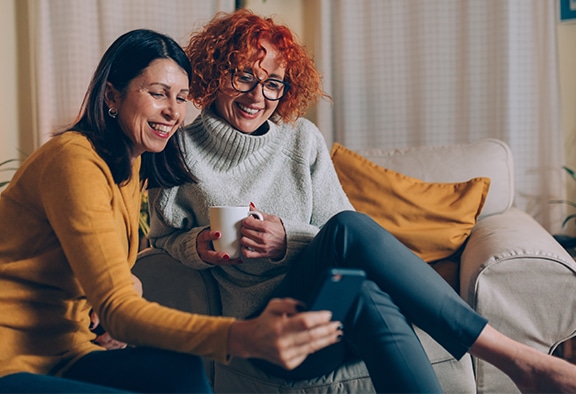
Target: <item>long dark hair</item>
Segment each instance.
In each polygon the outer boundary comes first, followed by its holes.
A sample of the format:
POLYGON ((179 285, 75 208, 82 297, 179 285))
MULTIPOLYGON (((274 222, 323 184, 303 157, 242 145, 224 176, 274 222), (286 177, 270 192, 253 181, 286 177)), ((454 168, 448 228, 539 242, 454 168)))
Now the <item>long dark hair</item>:
MULTIPOLYGON (((120 128, 116 120, 107 115, 108 108, 105 103, 106 83, 110 82, 115 88, 121 92, 155 60, 162 58, 174 60, 191 78, 191 65, 187 56, 177 42, 165 35, 146 29, 138 29, 123 34, 106 50, 91 80, 76 121, 67 131, 78 131, 87 136, 94 146, 96 151, 106 162, 110 168, 116 183, 120 184, 129 180, 132 172, 131 157, 132 143, 120 128)), ((178 131, 168 142, 164 150, 158 153, 145 152, 142 156, 140 179, 148 188, 177 186, 187 182, 196 182, 196 178, 191 173, 185 163, 183 148, 178 131)))

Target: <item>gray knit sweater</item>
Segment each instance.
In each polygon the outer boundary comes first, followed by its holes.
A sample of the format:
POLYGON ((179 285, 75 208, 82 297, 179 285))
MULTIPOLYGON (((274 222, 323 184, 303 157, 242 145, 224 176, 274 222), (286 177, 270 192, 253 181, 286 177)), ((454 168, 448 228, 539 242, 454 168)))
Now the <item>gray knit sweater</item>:
POLYGON ((325 141, 316 126, 302 118, 293 125, 268 122, 269 129, 265 134, 257 136, 239 132, 210 111, 204 111, 185 129, 184 138, 188 165, 200 181, 196 184, 189 184, 169 189, 150 189, 151 230, 149 236, 153 246, 163 249, 189 267, 200 270, 209 270, 218 284, 221 295, 223 315, 244 318, 265 306, 272 291, 284 275, 290 264, 329 218, 338 212, 353 209, 339 182, 331 161, 325 141), (251 201, 259 211, 281 217, 287 236, 287 251, 283 260, 273 261, 266 259, 245 259, 243 264, 231 266, 215 266, 201 261, 196 249, 196 235, 209 225, 209 205, 248 205, 251 201))

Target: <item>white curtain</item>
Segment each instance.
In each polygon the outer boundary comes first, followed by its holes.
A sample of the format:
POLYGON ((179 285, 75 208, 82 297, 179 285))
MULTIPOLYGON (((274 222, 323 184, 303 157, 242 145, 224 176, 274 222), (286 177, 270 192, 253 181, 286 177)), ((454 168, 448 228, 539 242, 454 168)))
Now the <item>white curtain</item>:
POLYGON ((328 142, 338 141, 353 149, 375 147, 391 148, 435 144, 461 143, 489 137, 502 139, 510 145, 515 159, 516 205, 532 215, 551 231, 559 232, 564 208, 548 203, 551 199, 563 197, 565 192, 561 167, 563 163, 562 133, 560 123, 556 44, 556 13, 555 0, 321 0, 322 15, 320 63, 325 77, 326 87, 334 100, 333 106, 322 104, 318 112, 318 123, 328 142))
MULTIPOLYGON (((218 11, 232 11, 235 7, 234 0, 29 0, 31 48, 35 102, 37 106, 31 112, 35 118, 36 144, 40 145, 48 139, 54 131, 68 125, 75 119, 92 74, 105 50, 120 35, 130 30, 138 28, 147 28, 169 35, 182 45, 186 43, 191 32, 202 27, 218 11)), ((198 111, 190 105, 187 118, 191 119, 198 111)))

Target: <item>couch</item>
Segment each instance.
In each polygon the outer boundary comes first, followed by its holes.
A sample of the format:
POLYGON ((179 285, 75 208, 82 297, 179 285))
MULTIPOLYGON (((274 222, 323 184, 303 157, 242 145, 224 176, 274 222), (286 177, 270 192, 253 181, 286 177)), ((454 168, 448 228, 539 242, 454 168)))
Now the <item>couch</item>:
MULTIPOLYGON (((426 182, 461 182, 477 177, 490 178, 490 187, 477 218, 462 248, 452 257, 432 264, 442 270, 446 263, 449 271, 456 274, 456 288, 462 298, 478 312, 488 318, 494 327, 511 337, 546 353, 552 353, 559 344, 576 335, 576 264, 569 254, 531 217, 513 206, 514 187, 513 160, 511 152, 505 143, 492 138, 471 143, 390 150, 372 149, 356 152, 375 164, 426 182)), ((374 392, 364 364, 359 360, 353 360, 328 375, 305 381, 288 381, 267 375, 246 360, 234 359, 228 366, 205 359, 207 373, 217 393, 261 392, 304 393, 312 392, 353 393, 374 392)), ((133 272, 143 281, 144 297, 172 307, 191 312, 218 315, 220 310, 218 291, 209 273, 189 269, 160 250, 149 248, 140 253, 133 272)), ((415 327, 445 392, 466 393, 512 393, 518 391, 510 379, 492 366, 467 354, 457 361, 422 331, 415 327)))

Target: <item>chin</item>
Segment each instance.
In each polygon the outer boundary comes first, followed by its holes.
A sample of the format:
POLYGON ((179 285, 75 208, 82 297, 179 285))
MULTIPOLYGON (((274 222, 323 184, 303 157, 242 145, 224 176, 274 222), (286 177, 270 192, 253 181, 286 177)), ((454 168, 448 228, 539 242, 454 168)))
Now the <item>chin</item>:
POLYGON ((236 128, 243 133, 248 134, 250 134, 254 132, 259 129, 259 127, 263 124, 261 123, 257 124, 252 124, 246 125, 248 124, 239 125, 234 128, 236 128))
POLYGON ((152 153, 159 153, 163 151, 165 149, 166 145, 167 144, 164 144, 160 146, 158 145, 149 146, 145 147, 145 152, 152 153))
POLYGON ((162 152, 166 148, 166 144, 162 145, 164 146, 158 147, 156 149, 152 150, 152 153, 158 153, 162 152))

